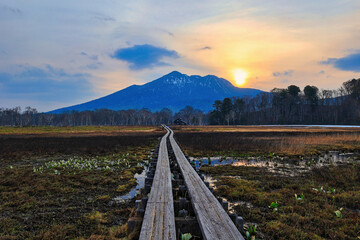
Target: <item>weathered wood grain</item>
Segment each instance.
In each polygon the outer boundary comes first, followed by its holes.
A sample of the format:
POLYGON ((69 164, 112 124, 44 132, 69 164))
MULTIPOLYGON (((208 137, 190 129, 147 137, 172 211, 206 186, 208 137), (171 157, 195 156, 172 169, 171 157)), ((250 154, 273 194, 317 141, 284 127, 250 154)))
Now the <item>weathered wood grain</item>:
POLYGON ((152 239, 156 240, 165 239, 171 239, 175 240, 176 238, 175 220, 171 179, 170 167, 167 149, 166 140, 170 132, 167 128, 167 133, 163 137, 160 143, 158 159, 154 178, 148 202, 146 208, 139 240, 145 240, 152 239))
POLYGON ((170 128, 166 127, 169 132, 170 130, 170 142, 184 179, 197 219, 201 229, 204 239, 211 240, 242 240, 244 239, 230 218, 216 198, 210 191, 190 164, 174 139, 174 133, 170 128))

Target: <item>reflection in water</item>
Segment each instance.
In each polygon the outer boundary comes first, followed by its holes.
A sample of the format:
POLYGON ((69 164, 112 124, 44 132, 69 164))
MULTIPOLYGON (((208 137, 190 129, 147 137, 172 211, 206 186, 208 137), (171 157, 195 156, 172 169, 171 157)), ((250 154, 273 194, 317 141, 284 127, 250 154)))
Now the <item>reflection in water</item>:
MULTIPOLYGON (((340 153, 337 151, 330 151, 329 153, 316 158, 306 159, 300 159, 296 162, 291 163, 282 161, 282 159, 277 157, 273 159, 266 159, 259 157, 250 157, 246 159, 239 159, 227 157, 194 158, 190 157, 190 160, 198 170, 203 166, 230 165, 234 166, 257 167, 264 167, 270 172, 283 175, 291 176, 295 176, 310 170, 313 165, 319 167, 332 164, 333 165, 349 162, 355 160, 353 159, 359 155, 352 153, 340 153)), ((116 202, 122 202, 134 198, 144 186, 147 172, 149 168, 145 166, 143 171, 139 174, 135 174, 135 178, 137 183, 136 187, 132 188, 128 193, 121 196, 117 196, 114 200, 116 202)), ((238 205, 244 205, 248 207, 251 207, 250 203, 240 201, 229 204, 230 209, 238 205)), ((215 185, 216 179, 215 179, 205 174, 205 181, 209 182, 211 187, 216 188, 215 185)))
POLYGON ((148 167, 144 167, 144 170, 139 174, 135 173, 134 178, 135 178, 137 183, 136 187, 132 188, 128 193, 121 196, 117 196, 117 197, 113 199, 116 202, 122 202, 125 200, 129 200, 135 197, 140 191, 144 186, 145 182, 146 174, 148 170, 148 167))
POLYGON ((199 171, 202 166, 231 165, 234 166, 257 167, 266 168, 270 172, 283 175, 291 176, 295 176, 308 171, 313 167, 320 167, 330 165, 335 165, 349 162, 354 161, 358 154, 350 153, 340 153, 337 151, 330 151, 329 153, 321 156, 317 156, 306 158, 301 158, 294 160, 285 159, 279 156, 275 156, 269 159, 261 157, 251 157, 244 159, 239 159, 227 157, 228 158, 222 157, 194 158, 190 157, 190 160, 199 171))
MULTIPOLYGON (((235 209, 234 209, 236 206, 240 206, 248 208, 252 208, 255 206, 249 202, 243 201, 238 201, 232 202, 227 199, 223 197, 219 197, 223 200, 221 201, 225 201, 229 203, 228 208, 229 213, 235 213, 235 209)), ((214 184, 218 181, 216 179, 206 174, 204 176, 204 181, 209 182, 210 187, 216 189, 216 185, 214 184)), ((236 177, 235 175, 235 178, 239 178, 241 177, 236 177)))
POLYGON ((209 182, 209 186, 215 189, 216 189, 215 183, 217 180, 210 176, 205 174, 204 176, 204 180, 205 182, 209 182))
MULTIPOLYGON (((300 175, 305 172, 310 171, 312 167, 319 167, 333 165, 337 165, 360 161, 359 154, 357 153, 340 153, 337 151, 330 151, 330 152, 321 156, 318 156, 306 158, 300 158, 295 161, 274 156, 272 159, 266 159, 259 157, 250 157, 246 159, 239 159, 219 157, 203 158, 190 158, 190 160, 198 170, 203 166, 230 165, 235 166, 267 168, 265 169, 271 173, 294 177, 295 176, 300 175)), ((231 201, 221 196, 222 201, 227 201, 229 204, 229 213, 236 213, 235 208, 239 206, 246 208, 255 208, 252 203, 244 201, 231 201)), ((204 180, 209 183, 210 187, 216 189, 216 185, 217 179, 207 174, 204 174, 204 180)), ((240 176, 226 176, 229 177, 241 179, 240 176)))

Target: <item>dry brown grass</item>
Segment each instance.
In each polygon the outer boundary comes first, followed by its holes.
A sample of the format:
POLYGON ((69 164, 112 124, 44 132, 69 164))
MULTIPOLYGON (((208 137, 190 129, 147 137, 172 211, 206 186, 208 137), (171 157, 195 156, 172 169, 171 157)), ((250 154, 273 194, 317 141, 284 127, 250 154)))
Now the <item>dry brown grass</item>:
POLYGON ((306 133, 327 132, 360 132, 360 128, 342 127, 330 127, 332 128, 324 127, 311 127, 289 126, 249 126, 245 125, 231 126, 220 125, 218 126, 171 126, 172 129, 178 132, 302 132, 306 133))
POLYGON ((212 126, 206 127, 200 127, 196 130, 192 127, 187 126, 178 128, 175 127, 176 137, 189 156, 198 156, 244 154, 251 155, 266 155, 272 153, 282 155, 301 155, 316 154, 322 152, 331 150, 350 151, 360 151, 360 129, 342 128, 299 128, 277 127, 226 127, 222 126, 216 127, 212 126))
POLYGON ((289 155, 301 155, 315 153, 334 149, 345 151, 355 151, 360 149, 360 133, 356 134, 352 133, 339 133, 331 135, 319 135, 315 134, 307 135, 294 136, 280 137, 272 137, 256 138, 254 139, 255 145, 259 146, 266 151, 289 155), (263 144, 264 141, 267 144, 263 144))
POLYGON ((280 176, 269 171, 265 168, 240 166, 226 166, 204 167, 200 170, 217 179, 215 194, 226 198, 231 202, 244 201, 252 206, 239 205, 234 207, 235 212, 244 218, 245 222, 258 225, 258 231, 256 239, 302 239, 306 240, 321 239, 345 239, 357 239, 360 232, 360 215, 359 211, 360 197, 360 173, 360 164, 347 164, 339 166, 329 166, 317 168, 301 175, 293 176, 280 176), (277 212, 269 207, 273 201, 278 203, 277 212), (337 217, 334 211, 343 208, 342 217, 337 217), (295 199, 295 194, 305 196, 302 200, 295 199), (321 187, 325 188, 326 192, 313 190, 321 187), (333 193, 329 189, 334 189, 333 193))
POLYGON ((0 239, 117 239, 126 237, 126 221, 134 210, 134 200, 127 203, 113 202, 114 198, 130 190, 136 183, 133 174, 141 172, 143 167, 138 166, 144 159, 148 159, 148 154, 156 145, 158 134, 137 134, 139 135, 84 137, 50 137, 21 135, 14 137, 0 137, 0 239), (127 159, 127 163, 111 169, 96 169, 76 168, 60 166, 56 167, 46 167, 46 163, 81 157, 85 159, 90 163, 93 159, 127 159))
POLYGON ((141 133, 144 134, 153 133, 163 131, 160 126, 88 126, 66 127, 53 127, 49 126, 43 127, 6 127, 0 126, 0 136, 17 135, 42 135, 57 136, 62 135, 66 136, 71 135, 90 135, 94 136, 111 135, 116 135, 137 134, 141 133))

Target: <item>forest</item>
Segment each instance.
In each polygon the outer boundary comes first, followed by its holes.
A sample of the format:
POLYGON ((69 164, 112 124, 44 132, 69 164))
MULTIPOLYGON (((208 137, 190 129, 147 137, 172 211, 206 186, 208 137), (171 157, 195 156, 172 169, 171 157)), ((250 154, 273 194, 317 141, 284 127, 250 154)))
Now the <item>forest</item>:
POLYGON ((301 91, 299 86, 291 85, 283 89, 275 88, 269 93, 262 93, 253 98, 226 98, 222 101, 216 101, 214 104, 214 110, 209 115, 208 120, 209 124, 214 125, 254 124, 360 124, 360 79, 353 79, 343 83, 339 89, 335 90, 319 90, 317 87, 308 85, 301 91))
POLYGON ((275 88, 269 92, 262 93, 254 97, 230 98, 226 98, 222 100, 218 100, 213 104, 214 110, 207 113, 201 111, 190 106, 187 106, 178 112, 174 112, 167 108, 165 108, 160 111, 152 112, 147 109, 133 110, 120 110, 116 111, 107 109, 98 109, 94 111, 79 111, 66 112, 59 114, 43 113, 39 113, 35 108, 27 107, 22 112, 20 107, 10 108, 0 108, 0 126, 77 126, 100 125, 114 126, 117 125, 149 125, 170 124, 176 119, 181 118, 189 125, 256 125, 260 124, 264 125, 281 124, 360 124, 360 79, 353 79, 343 83, 339 89, 333 90, 320 89, 315 86, 308 85, 302 91, 297 85, 291 85, 286 88, 275 88))

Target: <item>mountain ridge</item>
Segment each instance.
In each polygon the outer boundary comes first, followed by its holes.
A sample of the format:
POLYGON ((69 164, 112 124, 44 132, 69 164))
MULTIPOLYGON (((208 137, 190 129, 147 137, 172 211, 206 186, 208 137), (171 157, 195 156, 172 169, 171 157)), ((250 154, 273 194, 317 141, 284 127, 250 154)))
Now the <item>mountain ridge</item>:
POLYGON ((139 109, 146 108, 152 111, 157 111, 167 107, 173 111, 177 111, 188 105, 203 111, 210 111, 215 100, 221 100, 227 97, 233 97, 254 96, 262 92, 261 90, 249 88, 241 88, 235 87, 232 83, 225 79, 212 75, 201 76, 197 75, 190 75, 183 74, 177 71, 173 71, 157 79, 142 85, 132 85, 124 89, 115 92, 106 96, 83 103, 50 111, 50 113, 60 113, 73 110, 82 111, 100 109, 122 110, 133 109, 139 109))

